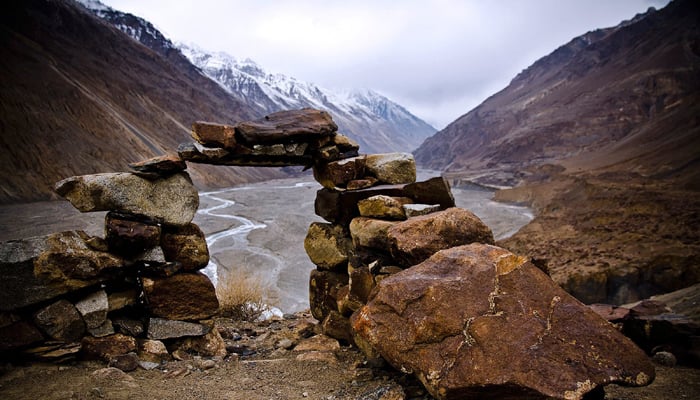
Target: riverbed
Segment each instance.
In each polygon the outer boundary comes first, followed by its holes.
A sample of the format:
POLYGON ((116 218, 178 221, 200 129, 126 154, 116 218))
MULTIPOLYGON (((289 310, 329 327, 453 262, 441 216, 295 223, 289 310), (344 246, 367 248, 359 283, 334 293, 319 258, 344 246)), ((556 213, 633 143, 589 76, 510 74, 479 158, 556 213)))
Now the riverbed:
MULTIPOLYGON (((206 234, 212 261, 204 271, 213 281, 252 280, 259 282, 265 293, 265 301, 285 312, 295 312, 308 308, 308 285, 309 273, 314 267, 306 255, 303 243, 309 226, 313 221, 324 221, 313 213, 316 193, 321 187, 311 176, 292 179, 276 180, 219 190, 200 192, 200 206, 194 220, 206 234)), ((104 236, 104 212, 80 213, 66 201, 54 201, 0 206, 0 241, 4 241, 42 235, 72 229, 82 229, 92 235, 104 236)), ((452 188, 456 204, 475 213, 491 228, 497 240, 511 235, 533 218, 531 209, 492 201, 493 191, 476 188, 452 188)), ((422 173, 418 180, 424 180, 434 175, 422 173)))
MULTIPOLYGON (((200 193, 200 208, 194 220, 204 231, 207 236, 211 257, 211 263, 204 272, 214 281, 243 280, 253 279, 264 286, 267 297, 266 301, 285 312, 294 312, 308 308, 308 283, 309 273, 314 267, 306 255, 303 244, 309 225, 315 221, 324 222, 314 214, 314 202, 317 190, 322 187, 310 177, 271 181, 223 190, 200 193)), ((511 235, 533 218, 531 210, 525 207, 499 203, 492 200, 494 191, 476 188, 453 188, 456 206, 470 210, 482 219, 492 230, 497 240, 511 235)))

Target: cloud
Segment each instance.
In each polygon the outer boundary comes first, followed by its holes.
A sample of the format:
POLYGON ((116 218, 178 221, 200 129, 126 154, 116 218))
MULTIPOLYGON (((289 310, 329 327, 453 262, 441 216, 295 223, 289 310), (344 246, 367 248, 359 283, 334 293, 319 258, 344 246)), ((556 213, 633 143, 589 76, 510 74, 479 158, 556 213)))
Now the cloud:
POLYGON ((103 0, 109 6, 147 18, 173 40, 195 43, 207 49, 226 52, 236 57, 253 59, 269 71, 282 73, 331 88, 372 88, 399 102, 440 129, 503 87, 520 71, 574 37, 593 29, 613 26, 652 6, 663 7, 668 0, 638 0, 616 1, 601 0, 575 1, 545 0, 522 1, 406 0, 398 2, 391 0, 298 0, 294 1, 252 0, 221 1, 103 0))

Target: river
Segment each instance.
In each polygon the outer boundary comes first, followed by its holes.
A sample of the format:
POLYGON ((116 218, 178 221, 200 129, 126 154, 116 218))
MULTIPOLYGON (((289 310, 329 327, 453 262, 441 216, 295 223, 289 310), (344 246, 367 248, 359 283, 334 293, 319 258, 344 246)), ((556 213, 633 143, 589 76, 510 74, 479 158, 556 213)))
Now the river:
MULTIPOLYGON (((309 273, 314 267, 306 255, 303 244, 309 226, 313 221, 324 221, 313 213, 316 191, 322 187, 310 177, 270 181, 222 190, 200 193, 200 208, 194 220, 206 234, 212 260, 204 272, 215 282, 221 281, 254 279, 265 288, 266 301, 285 312, 294 312, 308 308, 308 283, 309 273)), ((474 212, 491 228, 497 240, 511 235, 533 218, 531 209, 492 201, 493 191, 476 188, 453 188, 456 205, 474 212)))

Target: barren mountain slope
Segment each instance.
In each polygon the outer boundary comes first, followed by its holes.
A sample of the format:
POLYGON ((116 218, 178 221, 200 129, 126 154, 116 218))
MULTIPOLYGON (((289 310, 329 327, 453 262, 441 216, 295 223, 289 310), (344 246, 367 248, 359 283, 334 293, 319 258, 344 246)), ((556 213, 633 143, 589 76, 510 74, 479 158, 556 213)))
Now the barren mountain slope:
MULTIPOLYGON (((427 140, 415 153, 417 161, 423 166, 451 171, 501 170, 515 176, 530 166, 559 162, 574 171, 596 169, 633 170, 645 175, 696 175, 700 150, 700 33, 698 7, 693 1, 676 1, 659 11, 650 11, 616 27, 592 32, 574 39, 537 62, 514 78, 510 85, 427 140)), ((517 177, 505 183, 518 183, 517 177)))
MULTIPOLYGON (((0 17, 0 145, 2 187, 0 202, 13 202, 51 198, 53 182, 72 175, 126 170, 128 163, 176 150, 179 143, 189 141, 190 124, 196 120, 231 122, 260 117, 263 113, 239 102, 189 64, 183 56, 175 54, 165 57, 140 44, 95 16, 71 0, 10 0, 2 2, 0 17)), ((227 185, 283 175, 277 170, 219 168, 194 166, 189 170, 198 186, 227 185)))
POLYGON ((425 142, 414 154, 421 165, 448 170, 448 175, 517 188, 497 192, 497 199, 530 203, 538 211, 535 219, 512 237, 499 243, 511 251, 534 258, 560 285, 586 303, 602 302, 621 304, 685 287, 699 281, 700 239, 697 228, 700 218, 700 11, 694 1, 679 0, 658 11, 651 10, 613 28, 595 31, 577 38, 537 62, 517 76, 511 84, 425 142))

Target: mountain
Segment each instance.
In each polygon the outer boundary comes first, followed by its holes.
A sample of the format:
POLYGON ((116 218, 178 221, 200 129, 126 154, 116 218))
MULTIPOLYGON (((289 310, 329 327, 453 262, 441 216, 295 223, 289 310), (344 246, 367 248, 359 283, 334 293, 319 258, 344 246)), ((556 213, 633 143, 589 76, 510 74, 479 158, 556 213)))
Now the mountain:
POLYGON ((481 175, 483 181, 508 185, 516 184, 529 168, 549 163, 562 165, 570 171, 583 170, 635 171, 646 176, 683 176, 686 183, 696 182, 700 141, 698 118, 700 114, 700 49, 698 30, 698 9, 692 1, 674 1, 661 11, 650 10, 612 28, 597 30, 575 38, 521 72, 503 89, 429 139, 414 152, 419 165, 435 169, 481 175))
MULTIPOLYGON (((179 143, 191 140, 189 133, 192 121, 207 120, 228 123, 261 117, 264 110, 252 108, 232 96, 190 64, 180 52, 161 39, 162 51, 155 51, 141 44, 96 16, 78 3, 67 0, 6 0, 0 7, 0 135, 1 179, 0 202, 4 203, 54 198, 52 187, 56 181, 74 175, 128 170, 128 163, 175 151, 179 143)), ((188 170, 197 186, 229 185, 286 175, 275 169, 223 168, 194 165, 188 170)))
MULTIPOLYGON (((435 129, 386 97, 370 90, 355 90, 343 93, 338 93, 281 74, 269 74, 251 59, 239 60, 223 52, 208 52, 193 44, 174 44, 146 20, 108 7, 96 0, 80 0, 84 5, 96 14, 136 40, 172 61, 182 54, 207 76, 217 83, 233 97, 264 114, 284 110, 310 107, 329 111, 338 125, 340 131, 358 142, 363 153, 377 153, 398 151, 409 152, 418 147, 426 138, 435 133, 435 129)), ((175 60, 180 64, 184 60, 175 60)))
POLYGON ((250 59, 239 60, 225 53, 210 53, 194 45, 179 44, 181 51, 210 78, 216 81, 227 91, 253 107, 263 107, 267 113, 283 110, 310 107, 330 112, 340 131, 358 142, 363 153, 376 153, 400 151, 409 152, 418 147, 426 138, 435 133, 434 128, 391 100, 371 90, 355 90, 341 93, 322 88, 312 83, 302 81, 280 74, 270 74, 250 59))
POLYGON ((529 203, 535 209, 536 217, 512 237, 499 241, 499 245, 530 258, 566 290, 585 303, 627 304, 658 294, 674 291, 700 282, 700 194, 700 10, 694 0, 675 0, 659 11, 651 9, 613 28, 596 30, 571 40, 517 75, 507 86, 430 138, 414 152, 418 165, 445 170, 448 177, 514 187, 496 192, 497 200, 529 203))

